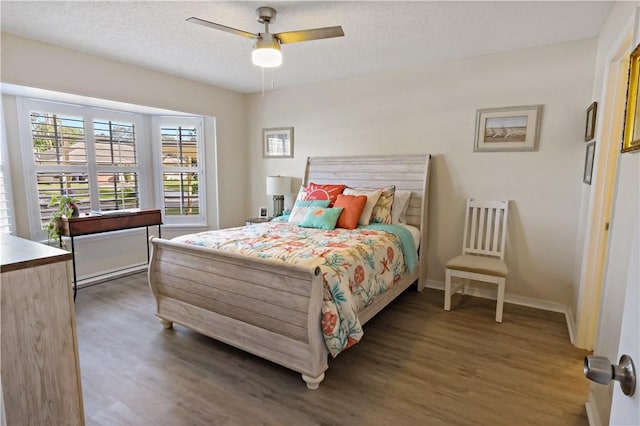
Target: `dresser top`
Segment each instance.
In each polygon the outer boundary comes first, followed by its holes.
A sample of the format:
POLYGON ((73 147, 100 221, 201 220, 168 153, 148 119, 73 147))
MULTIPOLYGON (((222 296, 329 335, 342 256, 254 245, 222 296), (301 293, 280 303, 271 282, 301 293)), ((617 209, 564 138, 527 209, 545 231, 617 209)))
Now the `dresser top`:
POLYGON ((42 265, 71 260, 73 255, 70 252, 18 237, 3 234, 0 238, 0 257, 1 265, 0 272, 4 273, 16 270, 24 269, 42 265))

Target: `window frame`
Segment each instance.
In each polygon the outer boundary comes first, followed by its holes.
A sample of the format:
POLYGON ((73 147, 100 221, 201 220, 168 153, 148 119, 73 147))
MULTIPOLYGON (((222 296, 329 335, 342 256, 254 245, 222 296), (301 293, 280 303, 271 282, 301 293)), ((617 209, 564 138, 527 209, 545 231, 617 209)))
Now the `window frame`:
MULTIPOLYGON (((3 106, 0 102, 0 125, 1 129, 0 134, 0 174, 1 174, 0 178, 4 183, 4 195, 8 210, 7 215, 8 230, 7 235, 16 235, 15 211, 12 185, 11 168, 9 159, 8 142, 3 106)), ((0 222, 0 235, 4 235, 3 228, 0 222)))
MULTIPOLYGON (((205 153, 206 137, 205 132, 204 117, 200 116, 187 116, 153 115, 151 121, 152 149, 156 171, 155 176, 155 193, 156 205, 161 209, 164 225, 178 227, 198 227, 207 226, 206 180, 205 153), (196 172, 198 175, 198 186, 199 210, 198 215, 165 215, 165 202, 163 182, 163 174, 166 170, 162 162, 161 128, 166 126, 179 127, 195 127, 197 138, 197 152, 198 158, 196 172)), ((182 168, 180 167, 169 167, 176 169, 182 168)))

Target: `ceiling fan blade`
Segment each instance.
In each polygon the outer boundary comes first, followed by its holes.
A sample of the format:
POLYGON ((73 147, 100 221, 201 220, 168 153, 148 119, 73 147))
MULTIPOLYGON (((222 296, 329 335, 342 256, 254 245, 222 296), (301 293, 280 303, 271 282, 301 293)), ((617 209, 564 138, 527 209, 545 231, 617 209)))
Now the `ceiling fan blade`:
POLYGON ((345 36, 341 26, 335 26, 333 27, 328 27, 305 30, 294 31, 278 33, 273 35, 283 44, 293 43, 330 38, 345 36))
POLYGON ((190 17, 185 21, 223 31, 253 39, 258 38, 258 34, 256 34, 241 30, 208 21, 194 17, 190 17))

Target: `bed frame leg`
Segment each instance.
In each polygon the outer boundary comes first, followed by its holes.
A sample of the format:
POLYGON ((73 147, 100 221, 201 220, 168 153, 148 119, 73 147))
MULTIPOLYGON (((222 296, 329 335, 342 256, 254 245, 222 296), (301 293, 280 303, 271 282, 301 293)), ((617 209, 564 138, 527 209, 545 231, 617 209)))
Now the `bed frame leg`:
POLYGON ((315 377, 311 377, 304 374, 302 374, 302 379, 306 382, 307 388, 311 390, 315 390, 318 389, 320 383, 324 378, 325 376, 323 372, 320 376, 315 377))
POLYGON ((171 329, 173 326, 173 322, 160 318, 160 321, 163 327, 163 328, 167 329, 171 329))

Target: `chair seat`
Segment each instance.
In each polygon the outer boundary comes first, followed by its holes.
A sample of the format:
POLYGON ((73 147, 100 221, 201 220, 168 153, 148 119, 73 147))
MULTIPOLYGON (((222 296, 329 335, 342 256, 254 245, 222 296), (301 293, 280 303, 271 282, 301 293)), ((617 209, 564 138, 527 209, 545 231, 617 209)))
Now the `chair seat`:
POLYGON ((446 263, 446 268, 450 269, 483 274, 501 277, 506 277, 508 273, 508 269, 506 263, 501 259, 475 255, 470 255, 460 255, 453 258, 446 263))

